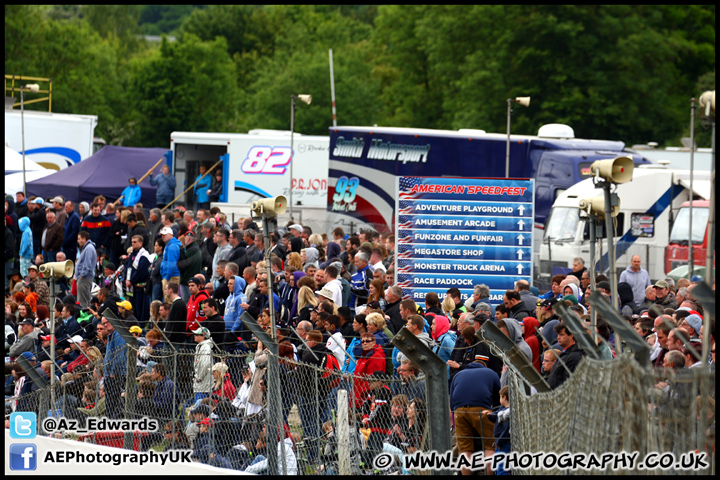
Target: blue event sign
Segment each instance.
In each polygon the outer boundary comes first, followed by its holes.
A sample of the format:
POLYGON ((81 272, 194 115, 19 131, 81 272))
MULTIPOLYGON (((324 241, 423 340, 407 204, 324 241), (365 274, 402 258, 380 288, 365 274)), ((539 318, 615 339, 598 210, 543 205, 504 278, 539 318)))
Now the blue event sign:
POLYGON ((403 289, 403 297, 420 301, 430 290, 442 295, 452 286, 470 293, 475 285, 485 284, 492 290, 495 301, 501 301, 503 291, 513 288, 516 281, 522 279, 530 281, 532 277, 532 251, 534 207, 534 180, 439 177, 402 177, 397 178, 396 221, 396 284, 403 289))
POLYGON ((478 275, 456 274, 428 274, 406 273, 397 273, 397 285, 403 288, 410 288, 419 287, 441 289, 443 292, 450 288, 471 288, 475 285, 480 284, 485 284, 491 289, 505 290, 514 288, 514 282, 523 279, 528 279, 530 271, 530 266, 529 264, 522 268, 523 273, 514 275, 511 273, 504 275, 478 275))
POLYGON ((483 260, 507 260, 530 261, 532 251, 530 247, 521 247, 511 248, 499 246, 456 245, 400 244, 396 248, 396 258, 401 259, 435 259, 439 258, 452 259, 464 259, 468 260, 472 259, 483 260))
POLYGON ((456 274, 479 275, 520 275, 529 272, 531 261, 495 261, 491 262, 480 260, 456 260, 434 259, 430 260, 414 259, 397 259, 397 263, 396 270, 400 273, 439 273, 456 274))
POLYGON ((462 216, 473 215, 485 215, 519 217, 524 217, 532 219, 532 204, 526 203, 509 204, 501 202, 459 202, 437 201, 424 201, 402 200, 398 202, 398 215, 410 215, 433 214, 462 216))
POLYGON ((519 232, 475 232, 452 230, 444 230, 438 229, 433 231, 421 230, 398 229, 397 240, 398 244, 415 244, 460 245, 488 245, 511 246, 531 246, 532 234, 531 230, 525 233, 519 232))
MULTIPOLYGON (((430 292, 436 292, 441 302, 446 295, 445 291, 437 292, 436 289, 428 288, 413 288, 411 289, 402 289, 402 294, 403 298, 409 298, 413 300, 424 308, 424 303, 425 295, 430 292)), ((500 290, 490 290, 490 299, 489 304, 494 305, 498 305, 503 303, 503 299, 506 289, 502 289, 500 290)), ((474 289, 464 289, 460 288, 461 298, 463 305, 467 299, 473 296, 474 293, 474 289)))
POLYGON ((533 220, 529 218, 514 218, 490 216, 465 216, 461 218, 454 216, 424 215, 400 215, 398 219, 398 226, 402 229, 430 229, 434 230, 439 229, 458 229, 470 231, 522 231, 531 232, 533 227, 533 220))

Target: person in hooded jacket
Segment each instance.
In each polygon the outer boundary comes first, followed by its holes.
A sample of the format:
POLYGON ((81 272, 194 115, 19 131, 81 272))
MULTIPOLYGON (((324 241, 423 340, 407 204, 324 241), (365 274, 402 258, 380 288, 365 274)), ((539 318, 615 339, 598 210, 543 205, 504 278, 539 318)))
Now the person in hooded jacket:
POLYGON ((247 298, 244 293, 246 282, 242 277, 236 275, 228 282, 228 286, 232 288, 231 293, 226 300, 225 305, 224 319, 226 327, 226 331, 231 331, 236 336, 240 336, 244 341, 249 341, 251 337, 251 331, 245 326, 240 318, 244 311, 240 304, 247 303, 247 298))
POLYGON ((300 287, 298 286, 298 282, 301 278, 305 276, 305 273, 301 271, 296 271, 292 273, 292 287, 293 291, 289 315, 291 321, 296 327, 297 323, 292 320, 300 314, 298 306, 298 295, 300 287))
POLYGON ((122 202, 123 206, 128 207, 132 207, 140 201, 142 195, 141 188, 137 183, 136 177, 130 177, 128 181, 129 185, 123 190, 122 195, 122 202))
MULTIPOLYGON (((532 361, 532 351, 528 344, 525 341, 523 337, 523 332, 522 328, 517 320, 510 318, 499 320, 497 325, 518 347, 527 357, 528 361, 532 361)), ((504 366, 502 371, 501 380, 501 387, 507 385, 507 366, 504 366)))
POLYGON ((523 319, 523 336, 525 341, 531 349, 532 355, 531 360, 533 365, 539 373, 540 371, 541 357, 542 349, 538 338, 535 332, 539 326, 539 322, 536 318, 528 316, 523 319))
POLYGON ((638 313, 639 309, 638 305, 634 302, 634 295, 631 284, 625 282, 619 282, 617 288, 620 306, 620 314, 623 315, 631 316, 638 313))
POLYGON ((304 268, 309 265, 313 265, 317 268, 319 265, 319 253, 316 247, 309 247, 305 249, 305 253, 306 259, 303 266, 304 268))
POLYGON ((332 263, 336 258, 340 256, 341 251, 341 247, 337 243, 333 242, 329 242, 326 249, 326 255, 327 261, 320 264, 320 269, 324 269, 332 263))
POLYGON ((582 300, 582 293, 579 287, 573 283, 569 283, 563 287, 562 291, 561 296, 569 295, 573 295, 577 299, 578 303, 582 300))
POLYGON ((457 338, 457 333, 449 330, 450 322, 446 316, 436 315, 433 319, 431 327, 432 338, 434 341, 433 352, 436 353, 445 363, 449 360, 455 345, 457 338))
POLYGON ((22 233, 19 251, 20 263, 20 273, 23 278, 29 275, 28 268, 32 263, 34 255, 33 254, 33 238, 32 231, 30 227, 30 219, 26 216, 19 219, 19 226, 22 233))

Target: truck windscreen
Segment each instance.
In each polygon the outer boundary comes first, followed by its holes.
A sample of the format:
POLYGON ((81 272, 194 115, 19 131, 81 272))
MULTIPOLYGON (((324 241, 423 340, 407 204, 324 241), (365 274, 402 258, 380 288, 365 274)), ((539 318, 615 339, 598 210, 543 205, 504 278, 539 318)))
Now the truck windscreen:
POLYGON ((579 219, 577 208, 567 207, 554 207, 551 212, 544 234, 544 240, 574 240, 577 232, 577 227, 579 219))
MULTIPOLYGON (((669 243, 682 244, 687 244, 689 236, 689 221, 690 211, 689 207, 684 207, 679 210, 670 235, 669 243)), ((707 227, 709 212, 708 207, 696 207, 693 208, 693 217, 692 221, 693 225, 692 240, 694 244, 702 244, 707 227)))

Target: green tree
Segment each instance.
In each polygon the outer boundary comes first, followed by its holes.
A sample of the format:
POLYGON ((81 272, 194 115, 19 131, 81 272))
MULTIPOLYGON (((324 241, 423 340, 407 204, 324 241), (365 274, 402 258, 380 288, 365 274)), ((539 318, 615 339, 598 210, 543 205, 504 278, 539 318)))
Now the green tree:
MULTIPOLYGON (((53 84, 52 111, 63 113, 91 114, 100 117, 96 133, 100 135, 106 133, 103 127, 117 121, 122 114, 123 96, 116 52, 116 45, 103 39, 82 19, 58 20, 43 15, 43 10, 32 6, 6 7, 6 51, 5 64, 6 72, 18 75, 52 78, 53 84)), ((31 109, 46 110, 48 105, 43 103, 27 107, 31 109)))
POLYGON ((309 107, 299 102, 296 111, 296 131, 308 134, 327 135, 328 127, 332 125, 332 111, 329 70, 329 48, 333 49, 335 88, 340 124, 371 124, 378 108, 377 97, 379 83, 372 75, 372 49, 367 39, 372 28, 365 23, 343 15, 335 9, 304 6, 293 6, 268 12, 276 18, 281 17, 286 28, 276 36, 275 52, 272 58, 263 57, 250 75, 244 102, 248 115, 240 125, 241 129, 262 128, 290 129, 290 96, 294 94, 312 94, 313 100, 309 107))
POLYGON ((176 130, 189 131, 226 131, 235 120, 238 94, 234 66, 228 53, 226 40, 219 37, 211 42, 203 42, 195 36, 189 34, 184 36, 182 41, 171 43, 164 38, 159 48, 141 57, 135 57, 131 63, 132 77, 130 88, 133 93, 133 121, 137 122, 137 130, 132 142, 136 145, 162 147, 168 145, 171 132, 176 130))

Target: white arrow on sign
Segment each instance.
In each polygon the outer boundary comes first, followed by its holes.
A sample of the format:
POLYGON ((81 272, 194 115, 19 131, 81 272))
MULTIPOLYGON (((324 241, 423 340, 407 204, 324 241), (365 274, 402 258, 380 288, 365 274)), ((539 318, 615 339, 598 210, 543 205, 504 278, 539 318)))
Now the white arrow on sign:
POLYGON ((518 235, 517 239, 519 243, 519 245, 523 245, 523 242, 524 238, 522 234, 521 234, 519 235, 518 235))
POLYGON ((519 226, 519 230, 521 230, 521 232, 524 228, 524 224, 523 220, 520 220, 517 222, 519 226))
POLYGON ((521 206, 518 206, 518 210, 521 216, 525 215, 524 214, 524 210, 526 208, 522 205, 519 205, 521 206))
POLYGON ((517 267, 518 271, 518 275, 521 275, 522 274, 522 270, 523 266, 520 264, 518 264, 517 267))
POLYGON ((522 260, 523 255, 523 251, 520 249, 516 252, 518 256, 519 261, 520 260, 522 260))

